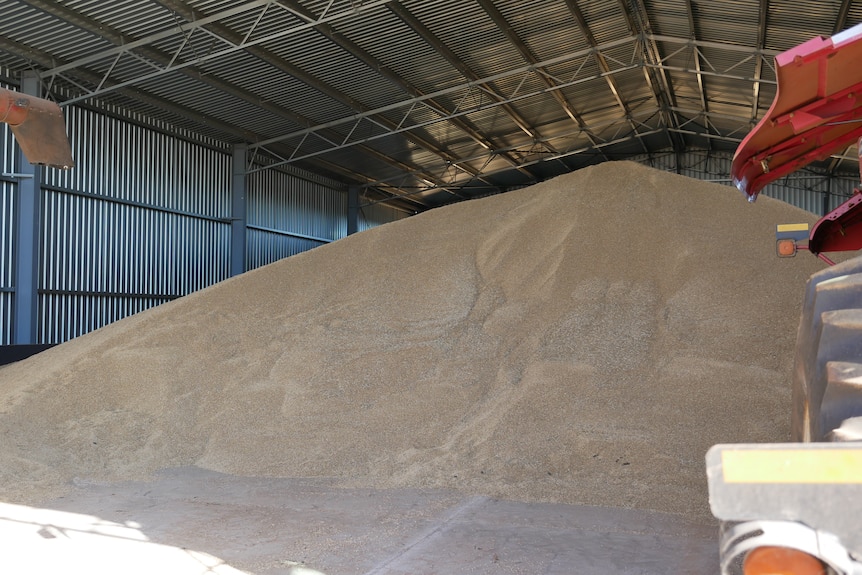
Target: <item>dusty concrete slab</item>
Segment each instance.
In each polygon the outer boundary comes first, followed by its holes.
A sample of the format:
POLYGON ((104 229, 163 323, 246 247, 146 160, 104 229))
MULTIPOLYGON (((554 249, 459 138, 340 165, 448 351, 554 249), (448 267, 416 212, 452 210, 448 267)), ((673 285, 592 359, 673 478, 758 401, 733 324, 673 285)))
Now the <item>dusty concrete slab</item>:
POLYGON ((67 496, 33 507, 0 503, 0 538, 4 551, 0 559, 0 570, 19 573, 78 572, 94 574, 168 572, 182 574, 332 575, 579 574, 620 574, 712 573, 717 571, 717 527, 714 522, 649 511, 586 506, 504 501, 447 491, 342 489, 322 480, 252 478, 230 476, 194 468, 164 470, 154 481, 99 485, 81 483, 67 496))

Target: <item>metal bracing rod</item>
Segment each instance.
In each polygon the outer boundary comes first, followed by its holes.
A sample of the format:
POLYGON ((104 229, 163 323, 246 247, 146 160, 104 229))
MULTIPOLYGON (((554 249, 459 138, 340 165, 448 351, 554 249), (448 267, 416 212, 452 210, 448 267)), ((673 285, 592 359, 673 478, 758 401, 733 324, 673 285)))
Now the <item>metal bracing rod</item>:
MULTIPOLYGON (((263 147, 275 142, 298 137, 325 127, 332 127, 348 124, 369 116, 402 109, 409 109, 417 104, 425 105, 425 101, 470 91, 476 88, 477 84, 486 84, 501 79, 524 74, 537 74, 537 68, 542 68, 579 58, 589 58, 593 53, 594 49, 587 49, 541 62, 536 65, 526 65, 480 79, 475 82, 468 82, 377 108, 364 113, 360 113, 280 136, 251 144, 252 147, 263 147)), ((422 123, 421 125, 435 123, 450 117, 461 116, 483 109, 492 108, 503 102, 489 102, 478 107, 451 112, 446 116, 435 120, 422 123)), ((598 74, 555 85, 553 89, 557 90, 592 80, 603 78, 605 74, 598 74)), ((609 42, 599 47, 600 50, 628 44, 635 44, 638 38, 626 38, 609 42)), ((504 103, 549 92, 551 89, 543 89, 526 94, 521 94, 511 98, 503 99, 504 103)), ((634 69, 641 64, 631 64, 610 73, 634 69)))
POLYGON ((852 3, 852 0, 843 0, 838 12, 835 25, 833 29, 833 35, 838 33, 844 30, 846 26, 850 7, 852 3))
MULTIPOLYGON (((492 100, 498 101, 505 112, 522 131, 532 138, 536 139, 541 138, 535 128, 501 97, 495 91, 490 84, 481 82, 477 74, 437 37, 407 9, 397 2, 387 4, 387 8, 397 16, 412 30, 431 46, 448 62, 466 78, 490 96, 492 100)), ((516 167, 532 178, 536 176, 521 168, 522 164, 519 160, 516 167)))
MULTIPOLYGON (((646 63, 644 65, 649 67, 660 68, 669 71, 694 74, 698 74, 702 76, 707 76, 731 79, 745 81, 753 83, 758 82, 761 84, 767 84, 774 85, 778 83, 774 80, 763 79, 757 80, 752 76, 731 75, 724 72, 712 72, 704 70, 699 70, 684 67, 667 65, 663 64, 657 65, 646 63)), ((751 116, 748 121, 751 121, 751 116)))
MULTIPOLYGON (((245 50, 252 46, 256 46, 266 42, 305 30, 319 23, 325 23, 356 15, 358 10, 350 9, 321 18, 315 22, 307 22, 294 26, 282 29, 277 32, 237 44, 230 42, 223 38, 219 37, 228 47, 205 54, 188 61, 176 62, 170 65, 161 67, 153 72, 140 75, 135 78, 115 83, 111 87, 98 90, 93 90, 84 95, 65 102, 68 103, 83 100, 150 79, 191 66, 195 66, 207 61, 223 57, 232 53, 245 50)), ((387 4, 394 0, 374 0, 363 6, 363 10, 387 4)), ((46 72, 40 73, 41 78, 48 77, 63 73, 56 68, 52 68, 46 72)), ((175 36, 180 31, 174 31, 175 36)))
MULTIPOLYGON (((477 0, 481 6, 509 41, 519 52, 526 62, 535 66, 539 64, 539 60, 509 24, 503 15, 491 0, 477 0)), ((597 144, 598 140, 592 133, 581 116, 570 102, 560 90, 552 90, 551 93, 566 115, 575 122, 593 144, 597 144)), ((539 79, 549 88, 554 88, 554 83, 546 70, 539 68, 539 79)))
MULTIPOLYGON (((659 133, 663 129, 653 129, 642 122, 656 116, 659 112, 659 108, 655 107, 642 111, 640 125, 646 127, 649 132, 635 133, 629 127, 629 134, 606 141, 576 148, 554 153, 546 152, 539 160, 530 160, 531 165, 544 161, 560 159, 569 155, 591 151, 601 151, 611 145, 630 140, 634 136, 659 133)), ((461 160, 465 162, 476 162, 483 161, 486 167, 497 153, 492 151, 478 154, 461 160)), ((581 129, 574 129, 566 133, 555 135, 552 139, 557 140, 576 139, 586 136, 581 129)), ((604 130, 617 125, 627 125, 628 121, 624 118, 617 118, 612 121, 596 125, 597 129, 604 130)), ((365 185, 372 186, 387 184, 403 175, 396 177, 374 181, 365 185)), ((496 170, 492 172, 482 172, 483 176, 501 173, 509 170, 496 170)), ((519 149, 519 145, 512 145, 501 151, 513 151, 519 149)), ((428 189, 437 189, 430 185, 428 189)), ((639 121, 636 116, 635 121, 639 121)))
POLYGON ((479 76, 420 21, 408 10, 397 2, 386 5, 387 7, 415 32, 421 37, 469 81, 474 83, 493 99, 501 101, 506 112, 519 129, 532 138, 536 138, 537 134, 533 128, 524 118, 508 105, 510 101, 502 102, 503 98, 499 97, 490 84, 482 81, 479 76))
MULTIPOLYGON (((595 49, 593 54, 596 61, 603 73, 610 89, 617 103, 626 118, 630 117, 631 113, 627 105, 621 97, 619 89, 610 73, 610 67, 607 60, 598 48, 598 44, 576 0, 565 0, 565 2, 585 37, 589 45, 595 49)), ((649 153, 642 139, 639 139, 645 153, 649 153)), ((632 123, 632 128, 636 131, 635 123, 632 123)))
MULTIPOLYGON (((695 48, 693 51, 693 59, 695 67, 701 105, 704 112, 708 112, 708 101, 701 66, 701 58, 699 49, 695 48)), ((690 33, 693 40, 696 41, 698 37, 697 21, 694 14, 694 7, 691 0, 685 0, 687 10, 690 33)))
MULTIPOLYGON (((661 61, 661 54, 657 42, 647 38, 652 29, 647 11, 642 0, 631 0, 633 14, 629 13, 625 0, 619 0, 620 7, 626 17, 632 33, 644 37, 644 52, 652 64, 661 61)), ((644 67, 644 77, 654 96, 665 117, 665 125, 669 127, 676 127, 677 119, 670 110, 678 104, 672 83, 668 80, 665 70, 657 69, 658 80, 661 86, 656 86, 651 77, 649 67, 644 67)), ((677 153, 681 153, 684 143, 680 138, 674 138, 672 132, 668 131, 668 137, 672 146, 677 153)))
POLYGON ((774 57, 782 51, 775 50, 713 41, 698 40, 674 36, 670 36, 659 34, 648 34, 647 38, 662 42, 684 45, 695 46, 731 52, 736 52, 751 55, 758 55, 774 57))
MULTIPOLYGON (((526 165, 533 165, 548 161, 555 161, 563 158, 597 151, 597 148, 602 148, 611 146, 622 143, 631 141, 631 136, 640 139, 665 132, 665 128, 658 128, 645 132, 640 132, 602 143, 597 146, 584 146, 579 148, 553 154, 538 159, 525 162, 526 165)), ((500 169, 484 173, 485 177, 490 177, 512 171, 509 169, 500 169)), ((436 190, 440 188, 428 188, 426 192, 436 190)), ((456 186, 449 186, 450 189, 456 186)))
MULTIPOLYGON (((331 86, 314 78, 262 47, 252 46, 247 50, 256 57, 282 71, 288 73, 349 108, 367 110, 366 106, 331 86)), ((232 91, 221 88, 218 81, 206 76, 194 75, 195 79, 210 84, 274 114, 285 118, 299 125, 310 126, 315 125, 311 120, 290 110, 264 102, 257 96, 238 89, 232 91)), ((200 15, 183 2, 176 0, 157 0, 161 5, 187 20, 194 21, 199 19, 200 15)), ((231 42, 240 42, 243 36, 228 27, 213 23, 207 31, 217 34, 231 42)), ((415 134, 410 134, 411 139, 430 152, 451 161, 454 157, 442 151, 438 145, 431 143, 415 134)), ((399 169, 405 169, 405 165, 367 146, 358 146, 361 151, 376 158, 381 161, 399 169)), ((344 140, 343 135, 329 131, 326 136, 318 135, 331 145, 344 140)), ((384 129, 390 129, 395 125, 383 116, 371 120, 377 123, 382 123, 384 129)), ((433 179, 433 175, 426 174, 426 177, 433 179)), ((313 19, 308 15, 307 20, 313 19)))
MULTIPOLYGON (((757 56, 755 63, 755 70, 754 74, 755 80, 753 86, 753 95, 751 117, 753 121, 758 115, 760 95, 760 82, 762 74, 763 62, 763 57, 757 56)), ((757 44, 757 49, 761 49, 765 46, 767 25, 769 0, 759 0, 759 20, 757 44)))

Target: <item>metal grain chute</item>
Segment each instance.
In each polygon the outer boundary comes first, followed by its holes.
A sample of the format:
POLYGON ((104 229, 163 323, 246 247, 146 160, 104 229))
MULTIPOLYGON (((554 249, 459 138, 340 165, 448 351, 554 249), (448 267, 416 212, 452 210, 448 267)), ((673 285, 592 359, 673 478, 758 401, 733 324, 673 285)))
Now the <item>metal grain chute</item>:
POLYGON ((55 102, 0 88, 0 122, 9 124, 16 139, 27 159, 31 163, 66 169, 71 168, 74 164, 61 110, 55 102))

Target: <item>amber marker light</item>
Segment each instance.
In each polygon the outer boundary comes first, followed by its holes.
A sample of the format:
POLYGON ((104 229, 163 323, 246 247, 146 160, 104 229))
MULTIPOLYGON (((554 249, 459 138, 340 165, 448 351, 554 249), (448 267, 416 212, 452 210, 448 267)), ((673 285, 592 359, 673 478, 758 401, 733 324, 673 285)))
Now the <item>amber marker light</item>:
POLYGON ((747 554, 743 564, 743 575, 826 575, 826 567, 822 561, 806 553, 795 549, 772 546, 765 546, 754 549, 747 554))
POLYGON ((777 241, 777 253, 778 257, 791 257, 795 256, 797 252, 797 248, 795 240, 789 239, 783 239, 777 241))

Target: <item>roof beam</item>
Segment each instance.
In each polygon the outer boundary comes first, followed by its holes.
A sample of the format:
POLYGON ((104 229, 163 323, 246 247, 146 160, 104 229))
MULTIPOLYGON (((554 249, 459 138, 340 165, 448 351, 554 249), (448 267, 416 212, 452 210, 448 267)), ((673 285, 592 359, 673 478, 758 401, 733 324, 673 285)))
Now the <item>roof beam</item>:
MULTIPOLYGON (((250 147, 264 147, 274 142, 289 140, 300 141, 320 130, 340 125, 352 124, 357 125, 369 115, 397 110, 404 110, 403 120, 399 123, 401 131, 424 125, 448 120, 449 117, 458 117, 514 102, 537 97, 544 97, 551 89, 547 88, 526 92, 517 91, 508 97, 500 95, 500 100, 491 101, 481 105, 468 108, 457 108, 449 113, 448 117, 438 117, 418 124, 411 124, 411 113, 415 107, 421 105, 424 98, 432 98, 448 94, 456 101, 475 88, 476 81, 467 83, 444 89, 421 98, 416 98, 381 107, 366 114, 356 114, 319 125, 251 144, 250 147)), ((298 161, 304 158, 322 154, 333 149, 343 148, 384 137, 390 134, 380 134, 345 142, 327 150, 316 150, 303 155, 296 155, 285 163, 298 161)), ((553 90, 559 90, 586 82, 604 82, 607 75, 600 73, 575 78, 562 84, 555 84, 553 90)), ((528 65, 521 68, 492 76, 482 82, 518 74, 538 74, 535 66, 528 65)), ((632 63, 610 71, 610 74, 641 68, 642 64, 632 63)), ((592 53, 592 48, 572 55, 565 59, 575 59, 579 53, 581 57, 589 57, 592 53)), ((630 116, 623 119, 631 126, 634 121, 630 116)), ((553 60, 564 60, 560 58, 553 60)))
MULTIPOLYGON (((755 65, 753 92, 752 109, 751 114, 752 122, 755 122, 759 114, 760 102, 760 81, 762 76, 763 62, 763 57, 760 53, 756 56, 755 65)), ((769 0, 759 0, 758 33, 757 42, 756 46, 757 50, 762 50, 765 45, 767 25, 769 0)))
MULTIPOLYGON (((704 84, 704 80, 701 65, 701 56, 699 51, 696 46, 693 51, 693 55, 699 92, 701 106, 704 112, 708 112, 708 98, 704 84)), ((698 32, 697 21, 693 4, 691 0, 685 0, 687 11, 690 32, 692 40, 696 42, 699 36, 698 32)))
MULTIPOLYGON (((705 115, 708 117, 709 109, 709 100, 707 94, 702 71, 701 56, 699 49, 695 46, 693 50, 693 59, 695 68, 701 107, 705 115)), ((697 23, 697 19, 695 15, 695 9, 691 0, 685 0, 687 11, 690 33, 692 40, 697 41, 699 36, 697 23)), ((707 139, 707 148, 711 150, 711 140, 707 139)))
MULTIPOLYGON (((612 93, 617 103, 624 115, 628 119, 633 132, 637 135, 637 127, 631 119, 631 112, 621 96, 617 85, 610 72, 611 69, 607 61, 602 53, 598 48, 598 44, 584 16, 577 3, 577 0, 565 0, 566 4, 577 23, 586 40, 593 50, 593 55, 600 68, 605 76, 608 86, 612 93)), ((639 139, 645 153, 649 153, 642 139, 639 139)))
MULTIPOLYGON (((410 113, 414 107, 422 105, 424 100, 448 95, 454 100, 473 89, 476 82, 469 82, 431 93, 419 98, 413 98, 378 108, 366 114, 357 114, 312 127, 251 144, 251 147, 264 147, 279 141, 291 139, 298 140, 324 128, 362 121, 367 115, 400 110, 405 111, 400 130, 405 130, 415 126, 410 123, 410 113)), ((552 65, 558 63, 591 57, 596 48, 589 48, 547 60, 534 65, 527 65, 481 79, 480 82, 488 82, 517 75, 536 74, 538 68, 552 65)), ((605 82, 608 75, 635 69, 642 66, 647 66, 694 74, 697 70, 669 66, 662 64, 635 63, 630 65, 622 65, 616 70, 611 69, 608 74, 601 73, 574 78, 567 82, 554 85, 554 91, 586 82, 605 82)), ((693 46, 706 45, 718 49, 724 49, 750 58, 755 51, 751 48, 747 48, 729 44, 725 45, 713 42, 694 42, 690 39, 664 36, 649 35, 659 41, 681 45, 680 50, 688 49, 693 46)), ((489 102, 483 106, 450 111, 447 115, 425 123, 432 123, 498 106, 502 102, 489 102)), ((529 92, 519 92, 508 97, 505 101, 515 101, 544 95, 550 88, 529 92)), ((635 39, 627 38, 609 42, 597 47, 598 50, 633 43, 635 39)), ((363 140, 345 142, 338 147, 345 147, 384 136, 372 136, 363 140)), ((729 72, 713 72, 701 71, 701 75, 727 76, 729 72)), ((753 81, 751 77, 735 76, 738 80, 753 81)), ((290 160, 292 162, 307 156, 299 156, 290 160)), ((323 150, 308 155, 323 154, 323 150)), ((761 83, 774 82, 761 79, 761 83)), ((738 67, 739 62, 731 67, 738 67)))
MULTIPOLYGON (((550 156, 532 160, 528 162, 531 165, 552 160, 559 160, 563 158, 594 152, 599 148, 607 148, 627 142, 631 140, 631 136, 623 136, 612 140, 601 142, 595 146, 589 145, 571 149, 550 156)), ((650 131, 637 133, 636 137, 640 139, 645 137, 662 133, 665 129, 651 129, 650 131)), ((654 108, 644 112, 644 117, 653 116, 659 112, 658 108, 654 108)), ((599 128, 609 128, 626 120, 618 119, 599 128)), ((581 129, 577 128, 568 134, 565 134, 561 137, 573 136, 579 133, 581 129)), ((487 173, 488 176, 499 174, 510 170, 497 170, 487 173)), ((465 159, 465 161, 476 161, 484 156, 478 156, 465 159)))
MULTIPOLYGON (((314 25, 315 30, 375 71, 387 80, 400 87, 408 94, 415 97, 425 95, 422 91, 386 66, 367 52, 344 36, 337 33, 327 22, 314 25)), ((495 146, 467 121, 454 118, 451 123, 485 149, 491 149, 495 146)), ((438 144, 432 145, 426 136, 422 137, 411 135, 411 139, 418 138, 417 143, 426 149, 434 153, 448 162, 457 163, 459 158, 438 144)), ((281 0, 280 4, 289 8, 294 12, 308 19, 313 19, 313 15, 293 0, 281 0)), ((426 100, 426 104, 440 113, 445 115, 445 107, 432 99, 426 100)), ((378 120, 393 129, 397 128, 396 124, 381 116, 378 120)), ((478 171, 466 165, 463 169, 474 177, 478 177, 478 171)), ((518 164, 517 160, 509 155, 503 157, 514 166, 518 164)), ((173 2, 177 0, 160 0, 173 2)))
POLYGON ((844 30, 847 25, 847 21, 852 0, 843 0, 838 12, 835 25, 833 29, 833 35, 838 33, 844 30))
MULTIPOLYGON (((667 127, 678 127, 677 119, 672 111, 677 105, 676 96, 672 85, 668 80, 666 70, 645 66, 643 71, 645 80, 650 87, 658 106, 662 111, 662 116, 667 127), (658 77, 658 83, 651 78, 651 70, 655 70, 658 77)), ((648 14, 642 0, 631 0, 632 7, 630 12, 625 0, 619 0, 619 4, 633 34, 644 37, 644 50, 651 63, 657 63, 662 60, 661 53, 655 40, 649 38, 652 32, 648 14)), ((671 144, 676 153, 680 154, 686 146, 682 137, 668 130, 667 134, 671 144)))
MULTIPOLYGON (((260 97, 226 81, 220 80, 193 67, 184 67, 177 70, 182 74, 242 100, 301 126, 310 126, 314 123, 309 119, 283 107, 265 101, 260 97)), ((46 0, 26 0, 34 7, 71 22, 78 27, 98 35, 113 43, 134 43, 134 38, 130 38, 104 24, 82 16, 52 1, 46 0)), ((300 79, 307 82, 323 93, 340 101, 346 105, 357 104, 345 95, 305 74, 300 79)), ((410 166, 386 156, 367 146, 361 146, 356 148, 380 161, 400 169, 414 170, 417 166, 410 166)), ((173 61, 171 56, 151 47, 144 46, 138 50, 148 59, 164 65, 173 61)), ((184 17, 191 16, 193 20, 199 15, 189 12, 182 2, 167 2, 167 8, 184 17)), ((239 38, 241 42, 241 36, 218 24, 210 24, 218 27, 219 31, 233 37, 225 38, 229 43, 239 38)), ((327 136, 339 142, 344 136, 333 132, 327 136)), ((422 177, 432 181, 438 180, 433 174, 427 173, 422 177)), ((290 68, 292 73, 302 74, 301 70, 290 68)), ((270 59, 271 64, 276 59, 270 59)), ((254 46, 249 50, 258 48, 254 46)))
MULTIPOLYGON (((568 117, 578 125, 593 145, 597 145, 599 141, 590 129, 571 103, 560 90, 554 89, 555 85, 550 79, 545 68, 539 66, 539 60, 513 29, 503 15, 491 0, 477 0, 485 11, 507 38, 512 45, 517 49, 526 62, 537 67, 542 73, 538 76, 550 90, 552 95, 568 117)), ((609 160, 602 149, 598 148, 605 161, 609 160)))
MULTIPOLYGON (((438 52, 441 56, 461 73, 465 78, 482 86, 484 92, 500 104, 506 113, 518 127, 522 131, 535 141, 539 141, 541 137, 538 133, 505 99, 498 95, 496 91, 488 82, 484 82, 450 49, 430 30, 409 11, 398 2, 387 3, 388 8, 438 52)), ((528 175, 536 181, 540 179, 528 169, 518 169, 528 175)), ((553 152, 557 151, 549 148, 553 152)))

